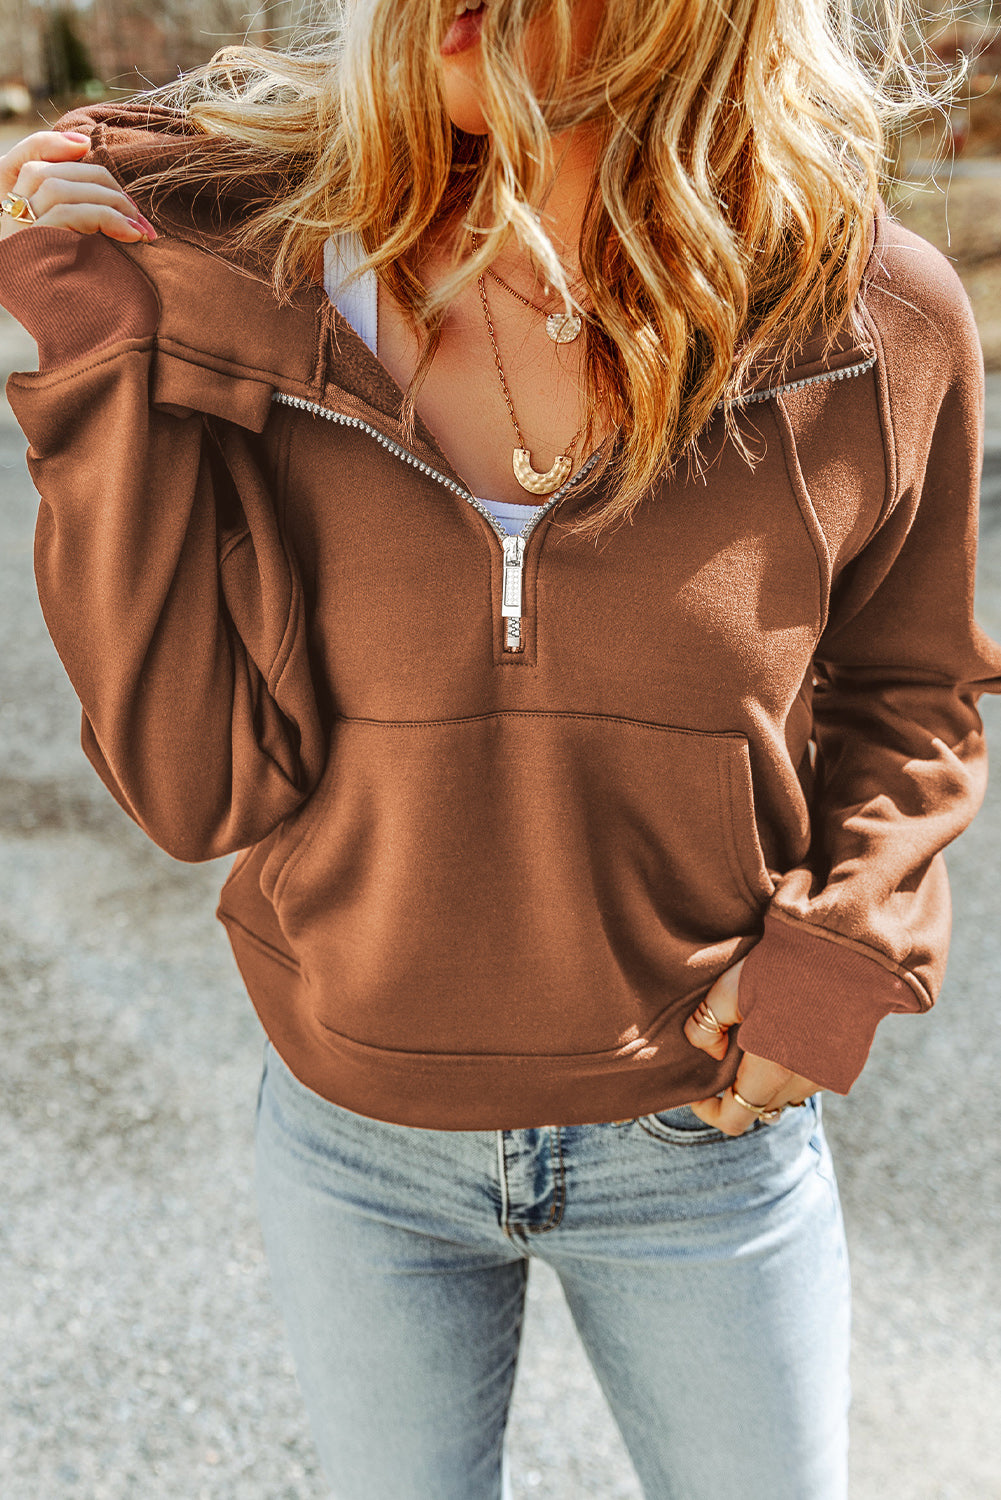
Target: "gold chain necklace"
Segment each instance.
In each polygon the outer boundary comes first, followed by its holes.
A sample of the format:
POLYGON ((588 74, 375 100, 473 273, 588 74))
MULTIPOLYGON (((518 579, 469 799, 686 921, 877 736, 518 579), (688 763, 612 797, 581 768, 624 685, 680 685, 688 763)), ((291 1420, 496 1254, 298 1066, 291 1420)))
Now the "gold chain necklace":
POLYGON ((496 282, 524 305, 546 317, 546 332, 553 342, 559 344, 575 341, 582 329, 582 319, 577 313, 556 312, 547 314, 546 309, 539 307, 512 287, 490 267, 487 273, 496 282))
MULTIPOLYGON (((536 471, 531 465, 531 455, 519 426, 502 366, 487 300, 484 278, 481 274, 478 278, 478 287, 503 393, 519 444, 513 451, 513 471, 518 484, 528 492, 534 494, 550 494, 559 488, 569 477, 572 467, 572 454, 587 424, 582 424, 562 454, 557 455, 550 469, 543 473, 536 471)), ((474 233, 472 249, 476 250, 476 237, 474 233)))

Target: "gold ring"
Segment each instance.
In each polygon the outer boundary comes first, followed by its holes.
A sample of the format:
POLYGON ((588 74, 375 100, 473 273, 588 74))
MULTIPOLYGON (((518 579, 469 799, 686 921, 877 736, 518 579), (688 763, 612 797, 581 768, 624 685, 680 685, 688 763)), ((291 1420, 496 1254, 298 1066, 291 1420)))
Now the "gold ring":
POLYGON ((736 1102, 743 1107, 753 1112, 760 1118, 770 1123, 778 1119, 781 1115, 783 1106, 778 1108, 769 1108, 765 1106, 759 1106, 749 1102, 741 1096, 735 1087, 731 1084, 731 1091, 736 1102))
POLYGON ((696 1024, 711 1032, 715 1035, 722 1035, 729 1027, 720 1022, 713 1012, 707 1001, 703 1000, 697 1008, 695 1014, 696 1024), (704 1011, 704 1016, 699 1014, 704 1011))
POLYGON ((31 223, 35 222, 37 218, 27 197, 12 192, 3 197, 0 201, 0 213, 6 212, 9 216, 19 220, 31 223))

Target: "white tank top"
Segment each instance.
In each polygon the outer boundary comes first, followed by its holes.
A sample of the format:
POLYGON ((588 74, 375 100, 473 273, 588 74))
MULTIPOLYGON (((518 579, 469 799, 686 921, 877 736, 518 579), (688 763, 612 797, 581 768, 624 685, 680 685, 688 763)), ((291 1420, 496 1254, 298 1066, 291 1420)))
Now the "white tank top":
MULTIPOLYGON (((359 236, 352 234, 329 237, 324 248, 324 288, 329 299, 378 358, 378 288, 376 274, 371 269, 345 289, 341 289, 343 280, 364 258, 359 236)), ((477 495, 477 499, 510 535, 521 530, 542 506, 499 501, 477 495)))

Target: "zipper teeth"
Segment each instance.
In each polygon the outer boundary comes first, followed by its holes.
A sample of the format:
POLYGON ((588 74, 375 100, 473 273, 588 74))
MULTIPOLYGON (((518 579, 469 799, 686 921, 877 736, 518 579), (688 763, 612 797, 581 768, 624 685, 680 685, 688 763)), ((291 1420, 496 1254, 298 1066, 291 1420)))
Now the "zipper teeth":
POLYGON ((548 511, 562 498, 564 494, 590 470, 598 458, 597 450, 586 461, 572 478, 555 492, 551 498, 532 515, 518 534, 527 541, 535 527, 548 511))
MULTIPOLYGON (((493 524, 493 518, 468 491, 420 460, 408 450, 387 437, 377 428, 359 418, 351 417, 306 399, 275 390, 272 394, 273 401, 316 412, 328 420, 363 429, 395 455, 433 477, 472 504, 493 524)), ((878 354, 874 353, 862 362, 789 382, 738 398, 733 404, 764 401, 785 392, 799 389, 814 383, 855 377, 868 371, 876 362, 878 354)), ((595 452, 568 482, 557 491, 551 499, 528 524, 529 529, 541 515, 590 469, 598 456, 595 452)), ((720 409, 728 402, 722 397, 714 409, 720 409)))
MULTIPOLYGON (((366 431, 395 456, 431 477, 465 500, 484 517, 502 542, 510 535, 476 497, 373 426, 362 419, 337 412, 318 403, 274 389, 271 401, 314 412, 331 421, 366 431)), ((865 373, 876 363, 878 353, 874 353, 864 361, 835 370, 827 371, 746 395, 732 402, 739 405, 767 400, 785 392, 797 390, 815 383, 855 377, 865 373)), ((528 520, 518 533, 526 542, 541 519, 591 468, 598 458, 596 451, 569 480, 543 505, 528 520)), ((725 398, 720 398, 713 411, 722 409, 727 403, 725 398)))
MULTIPOLYGON (((814 383, 824 381, 839 380, 860 375, 869 370, 876 362, 877 354, 873 353, 870 357, 859 363, 820 373, 738 398, 732 404, 741 404, 764 401, 785 392, 796 390, 814 383)), ((716 404, 714 410, 719 410, 727 404, 725 398, 721 398, 716 404)))
MULTIPOLYGON (((272 394, 272 401, 315 412, 328 420, 366 431, 394 455, 436 480, 471 504, 489 523, 502 542, 509 534, 469 491, 418 458, 406 448, 387 437, 379 429, 359 418, 346 415, 306 399, 275 390, 272 394)), ((569 481, 559 489, 544 506, 532 515, 518 534, 526 541, 545 513, 576 483, 590 470, 599 455, 596 451, 569 481)))

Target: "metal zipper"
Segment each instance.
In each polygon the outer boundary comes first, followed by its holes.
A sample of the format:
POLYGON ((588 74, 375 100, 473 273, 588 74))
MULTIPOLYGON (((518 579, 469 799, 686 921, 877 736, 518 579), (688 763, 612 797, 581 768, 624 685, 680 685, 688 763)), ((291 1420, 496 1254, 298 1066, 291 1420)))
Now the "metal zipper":
MULTIPOLYGON (((518 533, 509 534, 495 519, 476 497, 361 418, 352 417, 303 398, 275 390, 272 394, 272 401, 316 413, 328 420, 366 431, 395 456, 437 481, 471 505, 484 517, 500 541, 503 553, 501 613, 504 624, 504 650, 517 651, 522 649, 521 624, 524 605, 524 555, 529 537, 540 519, 591 469, 599 454, 593 453, 575 475, 532 515, 518 533)), ((742 397, 738 404, 757 402, 822 381, 839 380, 863 374, 873 366, 877 358, 876 352, 863 362, 803 378, 742 397)), ((725 397, 716 403, 713 411, 722 409, 726 404, 725 397)))
POLYGON ((550 499, 529 517, 524 527, 516 534, 509 534, 470 492, 418 458, 406 448, 389 438, 376 427, 359 418, 346 415, 306 399, 275 390, 271 401, 314 412, 328 420, 366 431, 392 454, 434 479, 465 500, 485 518, 501 543, 503 554, 501 612, 505 628, 505 650, 517 651, 522 649, 521 628, 524 598, 524 557, 527 541, 540 520, 590 469, 598 458, 598 452, 593 453, 570 480, 552 495, 550 499))
MULTIPOLYGON (((750 393, 735 400, 732 404, 744 404, 750 402, 760 402, 789 391, 793 391, 817 382, 843 379, 860 375, 869 370, 876 363, 877 352, 863 362, 820 373, 758 392, 750 393)), ((713 411, 722 409, 727 403, 725 398, 721 398, 716 404, 713 411)))

